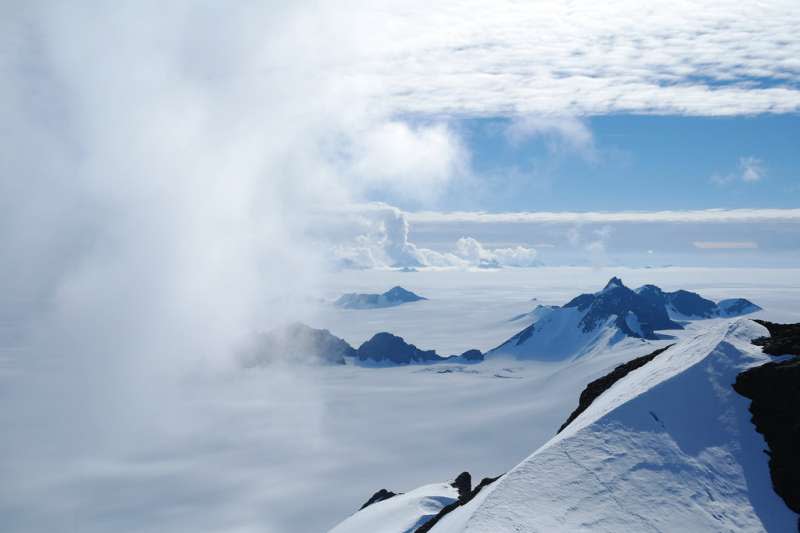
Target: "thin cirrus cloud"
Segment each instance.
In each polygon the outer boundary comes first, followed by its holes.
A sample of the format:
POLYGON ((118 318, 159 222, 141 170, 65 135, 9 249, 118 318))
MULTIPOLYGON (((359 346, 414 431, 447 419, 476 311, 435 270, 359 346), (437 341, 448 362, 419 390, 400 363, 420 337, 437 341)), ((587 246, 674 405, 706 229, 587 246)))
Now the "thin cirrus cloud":
POLYGON ((695 241, 692 243, 695 248, 703 250, 731 250, 754 249, 758 249, 758 243, 751 241, 695 241))
POLYGON ((349 73, 384 87, 393 106, 402 112, 488 116, 541 114, 574 116, 621 112, 693 115, 727 115, 794 112, 800 109, 800 60, 800 39, 795 29, 800 25, 800 6, 796 2, 776 1, 762 3, 665 1, 648 2, 646 10, 627 0, 596 3, 569 3, 549 1, 532 3, 504 2, 464 2, 411 3, 373 15, 392 19, 383 35, 375 37, 369 52, 347 68, 349 73))
POLYGON ((462 223, 466 222, 485 223, 616 223, 635 222, 672 223, 691 222, 695 223, 710 222, 800 222, 800 209, 757 209, 744 208, 738 209, 674 210, 652 211, 586 212, 515 212, 497 213, 475 212, 441 212, 425 211, 407 213, 408 220, 413 223, 462 223))

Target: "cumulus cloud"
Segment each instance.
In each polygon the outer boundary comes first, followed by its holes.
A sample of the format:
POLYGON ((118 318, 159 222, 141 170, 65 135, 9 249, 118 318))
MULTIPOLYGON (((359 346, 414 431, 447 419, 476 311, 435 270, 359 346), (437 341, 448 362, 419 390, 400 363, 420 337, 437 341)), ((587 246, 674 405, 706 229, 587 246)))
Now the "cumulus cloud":
MULTIPOLYGON (((340 229, 321 235, 322 241, 335 243, 332 247, 333 258, 340 267, 351 268, 443 267, 469 268, 474 267, 489 268, 534 266, 539 264, 536 249, 523 246, 487 248, 475 238, 461 237, 455 243, 451 251, 438 251, 418 246, 409 240, 409 223, 405 212, 387 204, 375 203, 362 205, 354 205, 347 209, 337 210, 325 216, 321 220, 339 219, 340 229), (341 225, 343 217, 354 223, 341 225)), ((326 227, 335 222, 321 222, 326 227)))
POLYGON ((353 141, 351 169, 363 182, 367 188, 376 188, 416 200, 429 201, 437 196, 449 180, 467 173, 468 163, 467 152, 459 137, 444 124, 414 126, 398 121, 387 121, 358 135, 353 141))

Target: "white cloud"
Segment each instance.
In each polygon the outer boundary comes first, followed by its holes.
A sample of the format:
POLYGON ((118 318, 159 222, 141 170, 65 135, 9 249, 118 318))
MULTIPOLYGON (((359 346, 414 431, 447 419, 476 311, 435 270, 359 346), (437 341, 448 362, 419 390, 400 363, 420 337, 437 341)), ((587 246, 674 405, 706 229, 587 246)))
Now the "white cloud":
POLYGON ((447 182, 467 172, 468 162, 468 153, 458 136, 443 123, 423 126, 411 126, 401 121, 387 121, 354 136, 349 170, 359 177, 367 188, 377 188, 409 198, 425 201, 435 198, 447 182))
POLYGON ((452 252, 442 252, 418 246, 409 240, 409 224, 405 213, 394 207, 379 203, 352 206, 321 215, 320 222, 328 231, 336 223, 342 224, 342 219, 354 221, 352 225, 346 223, 336 231, 321 235, 321 242, 334 243, 332 250, 333 258, 341 267, 350 268, 444 267, 522 267, 538 265, 537 252, 534 248, 522 246, 487 248, 475 238, 461 237, 455 242, 452 252))
POLYGON ((723 174, 713 174, 710 181, 718 185, 726 185, 737 181, 741 181, 747 183, 753 183, 762 180, 766 173, 762 159, 751 156, 739 158, 738 167, 738 172, 723 174))
POLYGON ((741 174, 741 179, 745 182, 754 182, 759 181, 764 177, 765 173, 763 163, 760 159, 750 156, 746 157, 740 158, 739 163, 741 174))
POLYGON ((505 248, 486 249, 479 241, 471 237, 463 237, 458 239, 455 246, 456 251, 456 255, 467 261, 472 266, 479 266, 494 267, 498 266, 527 267, 539 264, 537 260, 537 253, 536 249, 520 246, 505 248))
POLYGON ((447 0, 440 2, 408 2, 388 8, 377 4, 369 16, 390 22, 383 35, 375 35, 362 59, 344 67, 347 73, 384 87, 391 106, 402 113, 484 115, 579 115, 624 112, 722 115, 793 112, 800 109, 800 90, 795 83, 800 75, 800 38, 795 30, 800 24, 800 13, 795 2, 776 0, 756 4, 731 0, 698 2, 655 0, 642 10, 625 0, 574 3, 557 1, 515 2, 508 0, 493 2, 447 0))
POLYGON ((503 213, 469 212, 442 212, 424 211, 407 213, 408 221, 416 223, 548 223, 575 223, 676 222, 688 222, 701 223, 773 221, 800 222, 800 209, 758 209, 744 208, 742 209, 722 209, 688 210, 593 212, 549 212, 545 211, 535 212, 509 212, 503 213))
POLYGON ((720 241, 695 241, 692 243, 695 248, 705 250, 709 249, 713 250, 720 249, 758 249, 758 243, 751 241, 730 241, 726 242, 720 241))
POLYGON ((595 153, 594 140, 592 132, 584 120, 575 117, 541 116, 529 116, 518 117, 511 121, 506 131, 507 135, 511 142, 517 144, 529 138, 544 138, 552 152, 573 151, 588 159, 594 158, 595 153))

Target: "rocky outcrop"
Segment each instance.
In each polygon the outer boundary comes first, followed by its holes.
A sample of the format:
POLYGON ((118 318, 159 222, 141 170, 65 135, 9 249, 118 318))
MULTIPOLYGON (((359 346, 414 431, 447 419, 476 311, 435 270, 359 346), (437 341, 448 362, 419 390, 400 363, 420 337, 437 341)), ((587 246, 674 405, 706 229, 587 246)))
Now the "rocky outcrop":
POLYGON ((753 343, 762 347, 763 352, 772 355, 800 355, 800 324, 781 324, 760 320, 754 320, 758 323, 767 328, 770 333, 770 337, 761 337, 754 340, 753 343))
POLYGON ((672 346, 673 345, 658 349, 651 353, 634 359, 617 367, 609 373, 600 378, 589 383, 580 394, 578 407, 570 414, 568 418, 557 431, 558 434, 563 430, 592 404, 592 402, 615 383, 627 375, 634 370, 643 366, 654 359, 658 355, 672 346))
POLYGON ((480 350, 476 349, 472 349, 466 351, 457 357, 466 361, 475 362, 479 362, 484 360, 484 356, 480 350))
POLYGON ((334 304, 338 307, 348 309, 366 309, 387 307, 391 307, 414 301, 426 300, 427 299, 403 288, 396 286, 382 294, 349 293, 341 296, 334 304))
POLYGON ((425 533, 429 531, 445 516, 457 508, 466 504, 470 501, 484 488, 498 479, 502 476, 484 478, 475 488, 471 488, 471 475, 467 472, 463 472, 453 481, 452 486, 458 489, 459 495, 456 501, 444 507, 432 518, 416 529, 414 533, 425 533))
POLYGON ((301 323, 295 323, 285 327, 277 329, 258 335, 242 354, 241 359, 245 367, 263 366, 279 360, 307 363, 343 365, 346 357, 355 357, 357 351, 341 338, 335 336, 325 329, 315 329, 301 323))
MULTIPOLYGON (((775 491, 792 511, 800 514, 800 356, 787 360, 770 362, 747 370, 738 375, 733 387, 736 392, 752 400, 749 409, 755 429, 762 434, 768 446, 770 477, 775 491)), ((800 355, 800 324, 780 324, 756 320, 770 331, 770 337, 756 338, 752 343, 763 347, 764 352, 773 355, 800 355)), ((800 520, 797 527, 800 532, 800 520)))
POLYGON ((414 345, 406 342, 400 337, 387 332, 382 332, 375 335, 359 347, 356 354, 358 359, 363 362, 387 363, 396 364, 427 363, 446 360, 433 350, 421 350, 414 345))
POLYGON ((796 358, 788 361, 767 363, 739 374, 733 387, 736 392, 752 400, 749 410, 752 415, 752 421, 757 431, 763 435, 768 447, 769 464, 771 480, 775 491, 794 512, 800 513, 800 359, 796 358))
POLYGON ((386 500, 397 495, 398 494, 385 489, 381 489, 373 494, 359 509, 359 511, 364 509, 369 506, 375 503, 386 500))

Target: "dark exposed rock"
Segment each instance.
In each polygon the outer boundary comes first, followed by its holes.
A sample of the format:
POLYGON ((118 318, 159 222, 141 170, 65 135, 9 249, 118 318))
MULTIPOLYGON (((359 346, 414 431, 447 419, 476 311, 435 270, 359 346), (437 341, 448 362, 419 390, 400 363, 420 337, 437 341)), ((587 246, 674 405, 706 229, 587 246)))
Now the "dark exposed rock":
POLYGON ((668 306, 683 317, 693 319, 699 319, 719 317, 732 317, 739 316, 760 310, 760 307, 743 298, 726 299, 716 303, 702 297, 696 293, 684 290, 680 290, 672 292, 666 292, 654 285, 645 285, 636 290, 639 295, 656 305, 668 306))
POLYGON ((770 337, 763 337, 755 339, 752 343, 763 347, 763 352, 772 355, 800 355, 800 324, 781 324, 760 320, 754 321, 766 327, 770 333, 770 337))
POLYGON ((463 503, 469 497, 471 490, 471 477, 470 473, 465 471, 458 475, 455 480, 450 484, 457 489, 459 493, 458 500, 463 503))
POLYGON ((325 329, 315 329, 301 323, 295 323, 288 326, 258 335, 250 346, 242 353, 242 362, 244 366, 250 367, 267 365, 278 359, 289 359, 300 362, 345 365, 345 357, 356 357, 356 350, 341 338, 335 336, 325 329))
POLYGON ((459 499, 444 507, 432 518, 416 529, 414 533, 425 533, 429 531, 445 516, 457 508, 466 504, 474 498, 481 490, 501 477, 501 476, 490 478, 483 478, 479 484, 474 488, 470 490, 471 480, 471 476, 468 472, 464 472, 456 478, 456 480, 451 484, 459 490, 459 499))
POLYGON ((651 361, 658 355, 672 346, 671 345, 658 349, 651 353, 634 359, 618 366, 608 374, 589 383, 580 395, 578 407, 571 413, 565 423, 558 429, 557 433, 559 433, 564 429, 583 412, 590 406, 592 402, 615 383, 634 370, 639 368, 651 361))
POLYGON ((335 303, 336 306, 349 309, 364 309, 396 306, 404 303, 425 300, 427 299, 398 286, 396 286, 382 294, 374 294, 350 293, 342 295, 335 303))
MULTIPOLYGON (((795 357, 784 361, 774 361, 746 370, 738 375, 733 387, 736 392, 752 401, 750 405, 751 420, 757 431, 763 435, 768 447, 770 476, 774 490, 792 511, 800 514, 800 358, 795 357)), ((771 336, 754 339, 752 343, 763 347, 763 353, 774 355, 800 355, 800 324, 780 324, 759 320, 755 320, 769 330, 771 336)), ((800 528, 800 519, 798 519, 798 532, 800 528)))
POLYGON ((435 350, 421 350, 414 345, 407 343, 400 337, 387 332, 380 332, 362 344, 357 351, 357 358, 362 361, 389 362, 395 364, 423 363, 441 361, 445 359, 436 354, 435 350))
POLYGON ((800 514, 800 359, 795 358, 787 361, 771 362, 747 370, 738 375, 733 387, 736 392, 752 400, 749 408, 756 430, 763 435, 768 446, 769 466, 772 483, 775 491, 792 511, 800 514))
POLYGON ((468 361, 484 361, 484 356, 479 349, 472 349, 466 351, 459 356, 461 358, 468 361))
POLYGON ((361 506, 358 510, 362 510, 367 507, 375 503, 386 500, 397 495, 398 494, 393 492, 385 489, 380 489, 361 506))
POLYGON ((681 325, 670 319, 664 306, 641 295, 625 286, 619 278, 613 277, 602 291, 592 294, 582 294, 565 304, 565 308, 575 307, 580 311, 587 311, 581 321, 581 325, 584 332, 588 332, 593 330, 612 316, 616 316, 615 325, 628 336, 652 339, 656 338, 655 330, 672 329, 682 329, 681 325), (629 324, 628 319, 631 315, 635 317, 639 327, 633 329, 629 324))

